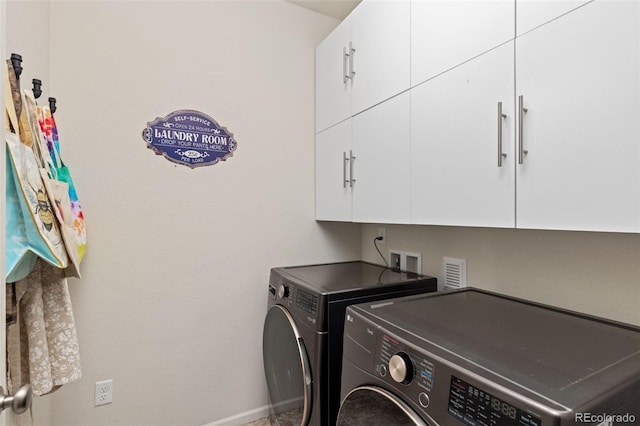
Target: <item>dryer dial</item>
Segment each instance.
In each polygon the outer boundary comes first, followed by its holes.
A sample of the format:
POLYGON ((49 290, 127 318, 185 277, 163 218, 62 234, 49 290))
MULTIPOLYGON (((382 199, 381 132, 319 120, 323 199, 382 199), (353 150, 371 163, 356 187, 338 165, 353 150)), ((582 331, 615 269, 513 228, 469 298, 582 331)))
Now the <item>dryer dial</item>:
POLYGON ((389 359, 389 372, 391 376, 395 381, 399 383, 408 384, 412 381, 414 372, 413 371, 413 364, 408 354, 402 352, 398 352, 389 359))
POLYGON ((277 294, 278 298, 285 298, 289 296, 289 290, 288 286, 282 285, 280 285, 278 289, 277 294))

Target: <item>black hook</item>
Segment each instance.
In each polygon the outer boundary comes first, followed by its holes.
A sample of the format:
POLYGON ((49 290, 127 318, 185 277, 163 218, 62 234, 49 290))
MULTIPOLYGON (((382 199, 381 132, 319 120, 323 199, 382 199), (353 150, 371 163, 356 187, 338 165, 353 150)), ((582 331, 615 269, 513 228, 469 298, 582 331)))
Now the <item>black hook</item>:
POLYGON ((35 79, 32 80, 33 88, 32 90, 35 98, 36 99, 37 99, 41 96, 42 92, 41 87, 42 87, 42 83, 41 80, 33 78, 35 79))
POLYGON ((14 70, 17 78, 19 79, 23 69, 22 65, 22 56, 19 54, 15 53, 11 54, 11 59, 14 70))
POLYGON ((56 109, 56 98, 50 97, 48 98, 50 110, 52 114, 55 113, 56 109))

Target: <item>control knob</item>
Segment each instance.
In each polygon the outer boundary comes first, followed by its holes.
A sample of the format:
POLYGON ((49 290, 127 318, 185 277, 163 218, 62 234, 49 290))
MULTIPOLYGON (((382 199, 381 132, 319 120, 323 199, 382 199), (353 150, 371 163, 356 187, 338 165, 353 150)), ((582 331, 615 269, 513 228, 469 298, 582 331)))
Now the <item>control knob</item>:
POLYGON ((409 384, 413 377, 413 364, 408 354, 403 352, 399 352, 391 357, 389 361, 389 372, 391 376, 396 382, 405 384, 409 384))
POLYGON ((280 285, 278 289, 277 294, 278 298, 283 298, 288 297, 289 293, 289 289, 288 287, 284 285, 280 285))

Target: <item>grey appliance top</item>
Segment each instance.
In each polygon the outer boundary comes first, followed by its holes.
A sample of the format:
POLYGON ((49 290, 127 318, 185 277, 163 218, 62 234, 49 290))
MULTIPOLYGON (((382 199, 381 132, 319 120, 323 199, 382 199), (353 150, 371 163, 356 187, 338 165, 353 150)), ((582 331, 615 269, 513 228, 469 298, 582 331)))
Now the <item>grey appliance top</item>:
POLYGON ((433 348, 453 362, 461 361, 475 369, 478 374, 491 374, 567 405, 576 406, 607 391, 616 383, 627 383, 631 380, 640 381, 640 328, 471 288, 460 291, 435 293, 398 299, 391 302, 356 305, 355 309, 370 314, 380 326, 423 348, 433 348))
POLYGON ((353 261, 351 262, 344 262, 279 268, 275 268, 271 271, 289 280, 309 289, 312 289, 321 294, 330 294, 349 293, 379 289, 384 286, 403 285, 409 285, 427 280, 433 282, 435 278, 408 272, 401 272, 392 270, 383 266, 361 261, 353 261))

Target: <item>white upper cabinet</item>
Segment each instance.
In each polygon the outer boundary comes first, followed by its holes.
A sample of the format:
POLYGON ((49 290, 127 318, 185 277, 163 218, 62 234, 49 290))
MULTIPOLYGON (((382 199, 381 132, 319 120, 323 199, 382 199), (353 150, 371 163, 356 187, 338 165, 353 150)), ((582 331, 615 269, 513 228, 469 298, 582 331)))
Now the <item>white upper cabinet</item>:
POLYGON ((409 169, 410 133, 410 98, 408 91, 321 132, 316 135, 316 220, 395 223, 408 223, 410 212, 410 173, 409 169))
POLYGON ((517 6, 517 13, 516 32, 518 36, 523 34, 539 26, 594 0, 516 0, 517 6))
POLYGON ((328 220, 612 232, 640 232, 640 1, 636 0, 411 0, 409 12, 406 1, 365 0, 317 50, 317 218, 328 220), (322 63, 329 45, 336 44, 337 62, 331 65, 322 63), (335 92, 329 89, 327 73, 337 73, 335 92))
POLYGON ((353 115, 358 113, 410 88, 410 0, 365 0, 351 13, 353 58, 352 111, 353 115))
POLYGON ((409 223, 410 211, 410 93, 405 92, 352 118, 353 169, 353 222, 398 223, 409 223))
POLYGON ((470 0, 466 1, 452 0, 411 0, 411 85, 414 86, 514 38, 515 0, 470 0))
POLYGON ((316 48, 316 133, 369 108, 410 88, 410 0, 365 0, 316 48))
POLYGON ((352 168, 351 161, 352 150, 351 141, 351 120, 346 120, 316 135, 316 219, 332 221, 352 221, 352 191, 353 183, 351 179, 352 168))
POLYGON ((316 48, 316 133, 321 131, 351 116, 351 81, 348 68, 349 64, 347 50, 351 36, 350 15, 316 48))
POLYGON ((516 43, 516 90, 518 96, 523 96, 524 117, 522 124, 523 150, 527 151, 517 169, 517 226, 521 228, 640 232, 640 4, 636 1, 602 1, 598 0, 518 38, 516 43))
POLYGON ((411 223, 423 224, 498 227, 515 227, 514 128, 514 80, 513 67, 514 55, 512 41, 468 62, 411 90, 411 223))

